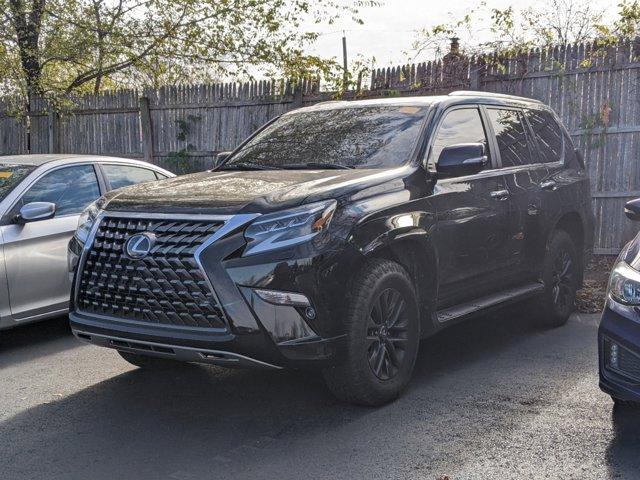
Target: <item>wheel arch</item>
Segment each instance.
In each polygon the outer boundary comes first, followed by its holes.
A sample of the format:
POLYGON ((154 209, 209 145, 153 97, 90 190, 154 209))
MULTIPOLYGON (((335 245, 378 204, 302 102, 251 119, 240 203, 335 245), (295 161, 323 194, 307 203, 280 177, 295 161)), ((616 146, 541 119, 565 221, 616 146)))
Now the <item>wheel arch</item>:
POLYGON ((421 313, 421 335, 426 336, 433 332, 434 326, 432 315, 434 311, 438 288, 438 258, 434 247, 424 234, 422 235, 412 235, 401 237, 380 246, 368 254, 366 258, 380 258, 396 262, 404 268, 411 278, 415 287, 418 303, 421 313))

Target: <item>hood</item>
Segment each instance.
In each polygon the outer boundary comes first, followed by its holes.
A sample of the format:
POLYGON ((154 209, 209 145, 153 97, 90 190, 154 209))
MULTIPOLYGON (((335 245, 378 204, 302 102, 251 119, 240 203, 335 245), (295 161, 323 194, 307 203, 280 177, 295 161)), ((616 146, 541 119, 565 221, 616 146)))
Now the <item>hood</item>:
POLYGON ((406 166, 393 169, 313 170, 271 170, 202 172, 128 187, 107 193, 104 209, 115 211, 137 211, 171 213, 210 214, 263 213, 297 206, 301 204, 337 197, 404 177, 414 171, 415 167, 406 166))

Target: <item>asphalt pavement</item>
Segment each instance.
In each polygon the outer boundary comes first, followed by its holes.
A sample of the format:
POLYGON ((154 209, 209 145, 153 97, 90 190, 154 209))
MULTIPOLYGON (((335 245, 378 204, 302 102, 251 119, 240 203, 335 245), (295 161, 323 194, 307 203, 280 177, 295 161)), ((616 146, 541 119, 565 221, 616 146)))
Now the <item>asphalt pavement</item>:
POLYGON ((640 478, 640 412, 614 408, 610 398, 598 390, 596 346, 597 315, 576 314, 563 328, 546 330, 516 308, 493 316, 484 317, 453 328, 423 342, 412 385, 400 400, 378 409, 347 406, 334 400, 317 374, 306 372, 270 372, 195 366, 164 373, 144 372, 127 364, 116 352, 79 343, 71 336, 64 318, 0 333, 0 479, 218 480, 223 479, 436 479, 446 475, 451 479, 529 479, 540 478, 585 479, 640 478))

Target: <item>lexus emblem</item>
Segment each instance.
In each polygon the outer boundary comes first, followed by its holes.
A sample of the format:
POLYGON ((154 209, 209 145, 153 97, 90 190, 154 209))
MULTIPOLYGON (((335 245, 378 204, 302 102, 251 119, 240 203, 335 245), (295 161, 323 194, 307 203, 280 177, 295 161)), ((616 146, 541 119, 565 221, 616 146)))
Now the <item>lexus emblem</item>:
POLYGON ((147 256, 150 252, 155 243, 156 239, 155 235, 151 233, 142 233, 133 235, 127 239, 124 245, 124 249, 126 254, 129 258, 138 260, 147 256))

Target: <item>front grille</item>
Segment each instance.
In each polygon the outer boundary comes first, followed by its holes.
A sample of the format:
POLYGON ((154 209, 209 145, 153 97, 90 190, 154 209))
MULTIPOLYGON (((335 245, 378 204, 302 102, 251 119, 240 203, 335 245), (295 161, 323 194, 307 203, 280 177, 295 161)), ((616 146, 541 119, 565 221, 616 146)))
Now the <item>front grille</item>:
POLYGON ((606 362, 606 367, 615 372, 632 380, 640 382, 640 356, 612 341, 607 339, 605 342, 606 362))
POLYGON ((227 327, 222 310, 195 259, 195 251, 222 225, 222 221, 191 221, 144 218, 115 218, 105 217, 101 220, 82 269, 77 298, 77 308, 83 312, 157 324, 221 329, 227 327), (148 256, 137 260, 131 259, 124 252, 123 247, 129 236, 145 232, 155 234, 155 243, 148 256))

